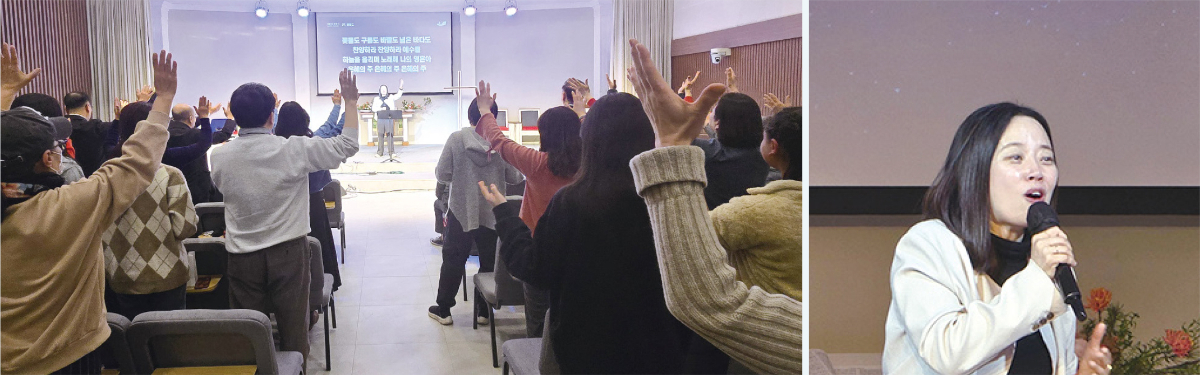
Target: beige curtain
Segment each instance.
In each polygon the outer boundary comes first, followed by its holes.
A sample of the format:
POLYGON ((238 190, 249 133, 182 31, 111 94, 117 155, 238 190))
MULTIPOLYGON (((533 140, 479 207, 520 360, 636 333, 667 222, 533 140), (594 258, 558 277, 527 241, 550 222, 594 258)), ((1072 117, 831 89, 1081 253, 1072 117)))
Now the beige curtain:
POLYGON ((113 119, 113 103, 115 98, 134 100, 137 89, 143 86, 152 84, 152 76, 150 58, 150 21, 148 0, 87 0, 88 32, 92 70, 92 91, 91 95, 95 118, 106 121, 113 119))
POLYGON ((618 89, 623 92, 634 93, 625 72, 632 64, 628 40, 635 39, 648 47, 657 68, 670 83, 671 79, 671 44, 673 37, 673 2, 666 0, 613 0, 614 26, 612 56, 611 66, 622 78, 618 80, 618 89))

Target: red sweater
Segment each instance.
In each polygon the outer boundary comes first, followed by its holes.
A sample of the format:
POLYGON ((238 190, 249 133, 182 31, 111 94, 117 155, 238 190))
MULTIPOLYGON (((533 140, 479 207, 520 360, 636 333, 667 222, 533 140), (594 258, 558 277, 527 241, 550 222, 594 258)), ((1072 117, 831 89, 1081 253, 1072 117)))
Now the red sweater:
POLYGON ((489 111, 478 121, 475 131, 489 142, 492 150, 497 150, 505 161, 520 171, 526 178, 526 183, 519 215, 522 221, 530 228, 531 234, 535 231, 537 222, 545 211, 551 199, 558 190, 573 181, 573 177, 567 178, 554 175, 548 167, 548 154, 522 145, 508 138, 499 130, 495 117, 489 111))

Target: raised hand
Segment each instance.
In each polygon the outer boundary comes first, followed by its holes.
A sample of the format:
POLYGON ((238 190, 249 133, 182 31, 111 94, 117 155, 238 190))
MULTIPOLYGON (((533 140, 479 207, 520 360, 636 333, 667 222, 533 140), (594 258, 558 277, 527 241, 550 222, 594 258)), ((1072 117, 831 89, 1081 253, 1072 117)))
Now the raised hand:
POLYGON ((690 97, 690 88, 695 82, 698 78, 700 71, 697 71, 695 75, 685 77, 685 80, 681 84, 680 88, 677 91, 677 93, 687 93, 690 97))
POLYGON ((479 181, 478 185, 485 200, 490 203, 493 208, 506 202, 507 198, 501 193, 499 191, 495 184, 490 184, 490 191, 483 181, 479 181))
POLYGON ((627 73, 654 128, 656 139, 656 147, 665 147, 679 145, 690 145, 696 134, 700 133, 708 113, 725 91, 724 85, 716 83, 708 85, 694 103, 688 103, 676 95, 655 67, 647 47, 632 38, 630 42, 634 65, 628 69, 627 73))
POLYGON ((726 69, 726 85, 728 89, 728 92, 739 92, 737 86, 737 78, 735 73, 731 67, 726 69))
POLYGON ((226 119, 234 120, 234 117, 231 111, 228 107, 224 107, 226 108, 221 108, 224 114, 226 119))
POLYGON ((398 90, 402 91, 404 88, 404 81, 402 78, 399 83, 399 85, 398 90))
POLYGON ((339 75, 340 93, 341 97, 345 100, 348 106, 357 102, 359 98, 359 92, 356 86, 356 76, 346 68, 339 75))
POLYGON ((10 108, 12 100, 14 100, 18 92, 26 86, 36 77, 41 73, 40 67, 29 72, 24 72, 20 69, 19 62, 19 56, 15 46, 3 42, 2 49, 2 58, 0 58, 0 88, 3 92, 2 94, 4 102, 2 107, 6 110, 10 108))
POLYGON ((152 55, 152 64, 154 72, 154 86, 153 90, 160 96, 169 96, 171 99, 175 95, 177 86, 177 63, 172 60, 173 55, 163 50, 159 53, 152 55))
POLYGON ((610 90, 616 90, 617 86, 617 83, 615 79, 611 79, 609 74, 606 73, 606 81, 610 90))
POLYGON ((335 90, 331 98, 334 105, 341 105, 342 103, 342 96, 339 89, 335 89, 335 90))
POLYGON ((784 108, 793 106, 792 104, 790 95, 786 96, 784 100, 781 101, 774 93, 768 93, 763 96, 764 105, 767 109, 764 113, 764 115, 770 116, 784 108))
POLYGON ((1113 359, 1111 351, 1107 348, 1101 345, 1107 329, 1105 323, 1099 323, 1096 326, 1081 352, 1077 347, 1078 361, 1078 365, 1077 374, 1084 375, 1098 374, 1099 375, 1107 375, 1111 372, 1113 359))
POLYGON ((197 106, 193 106, 198 118, 208 118, 210 114, 216 111, 221 105, 212 106, 212 102, 211 104, 205 96, 199 98, 199 103, 197 106))
POLYGON ((275 102, 274 104, 276 109, 278 109, 281 105, 281 101, 276 93, 273 93, 273 96, 275 100, 275 102))
POLYGON ((479 113, 484 114, 491 113, 491 107, 495 102, 496 94, 491 93, 491 89, 489 84, 482 80, 480 80, 476 89, 476 102, 479 113))
POLYGON ((136 100, 140 102, 144 102, 149 101, 155 92, 154 86, 149 85, 145 85, 136 92, 135 96, 136 100))
POLYGON ((587 80, 583 81, 580 81, 574 78, 570 78, 567 84, 572 90, 572 100, 571 109, 581 117, 586 113, 586 109, 587 103, 592 97, 587 80))

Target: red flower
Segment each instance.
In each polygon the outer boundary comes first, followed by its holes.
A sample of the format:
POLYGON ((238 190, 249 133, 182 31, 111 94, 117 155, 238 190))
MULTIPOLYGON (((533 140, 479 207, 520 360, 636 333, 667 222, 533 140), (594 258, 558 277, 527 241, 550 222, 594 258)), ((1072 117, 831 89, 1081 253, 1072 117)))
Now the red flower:
POLYGON ((1165 337, 1164 336, 1166 342, 1172 349, 1175 355, 1182 358, 1186 358, 1191 352, 1193 344, 1191 337, 1185 331, 1167 329, 1165 337))
POLYGON ((1095 288, 1090 291, 1090 296, 1085 304, 1085 308, 1098 312, 1100 312, 1107 308, 1112 299, 1112 293, 1108 290, 1104 288, 1095 288))

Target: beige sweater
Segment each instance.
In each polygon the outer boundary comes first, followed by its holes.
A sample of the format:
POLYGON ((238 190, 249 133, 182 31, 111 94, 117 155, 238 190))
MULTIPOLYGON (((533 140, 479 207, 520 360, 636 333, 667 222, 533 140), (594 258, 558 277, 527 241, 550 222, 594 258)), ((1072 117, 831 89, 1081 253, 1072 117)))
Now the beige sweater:
POLYGON ((631 163, 637 189, 646 202, 650 215, 667 306, 675 317, 726 353, 758 373, 801 373, 803 368, 802 331, 802 303, 785 295, 769 293, 758 287, 750 287, 736 280, 735 270, 725 262, 726 252, 719 243, 711 222, 703 194, 706 181, 703 150, 692 146, 678 146, 647 151, 635 157, 631 163))
POLYGON ((116 292, 123 294, 147 294, 167 291, 184 285, 189 277, 188 258, 181 241, 196 232, 198 220, 185 178, 181 171, 168 165, 162 165, 155 174, 151 184, 103 235, 105 264, 108 285, 116 292))
POLYGON ((737 197, 713 210, 710 214, 720 243, 727 252, 730 263, 736 270, 737 280, 752 286, 758 286, 770 293, 785 294, 797 300, 802 300, 802 191, 803 183, 795 180, 778 180, 759 188, 748 188, 748 195, 737 197))
POLYGON ((41 193, 27 201, 8 208, 9 214, 0 225, 0 305, 0 371, 13 374, 47 373, 60 369, 100 346, 110 334, 103 300, 104 288, 104 264, 101 247, 101 238, 104 232, 133 202, 146 189, 159 166, 168 136, 166 128, 169 118, 165 112, 151 112, 148 119, 139 123, 135 132, 124 144, 123 156, 109 161, 89 177, 72 184, 41 193))

